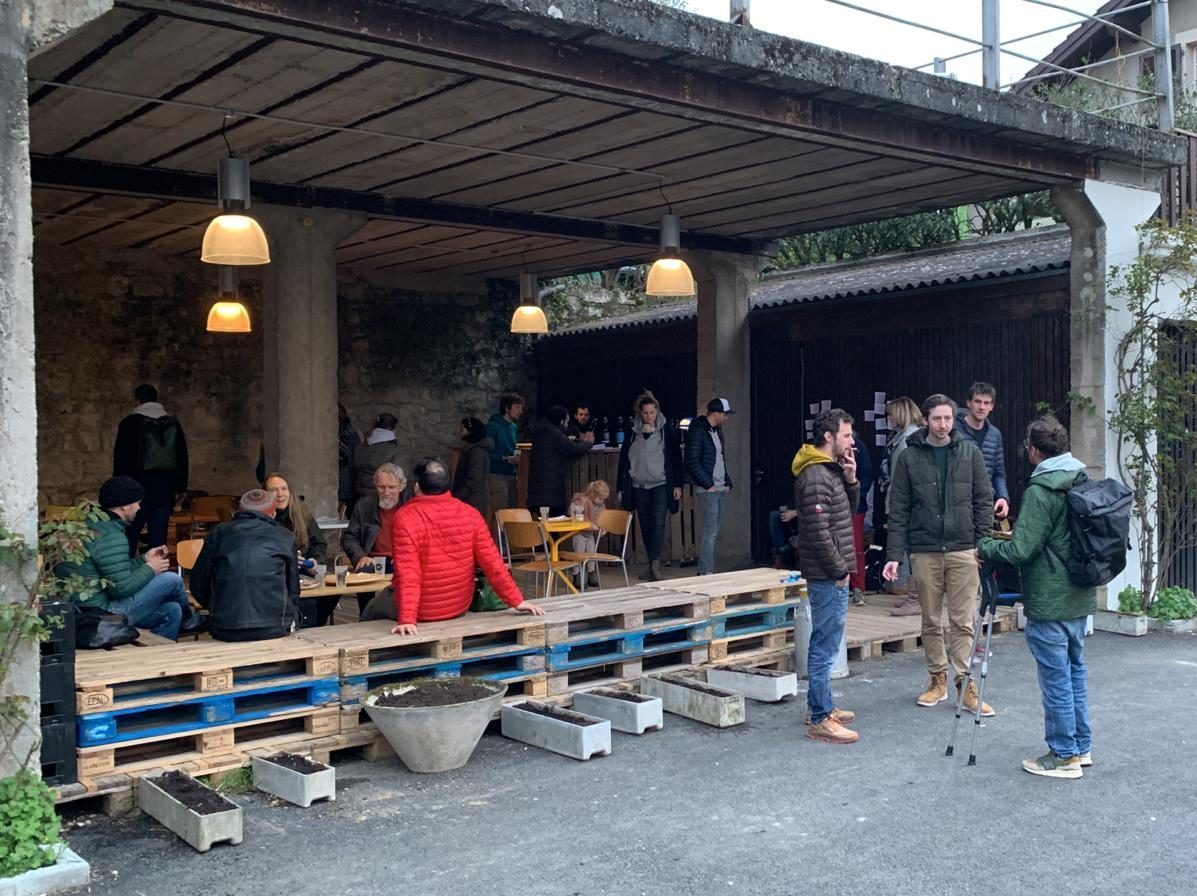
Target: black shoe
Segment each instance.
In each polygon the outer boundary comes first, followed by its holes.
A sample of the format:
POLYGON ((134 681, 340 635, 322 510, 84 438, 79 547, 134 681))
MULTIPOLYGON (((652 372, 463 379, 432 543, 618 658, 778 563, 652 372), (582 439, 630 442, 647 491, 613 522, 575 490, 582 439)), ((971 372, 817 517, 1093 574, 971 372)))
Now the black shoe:
POLYGON ((600 588, 600 582, 597 574, 591 572, 587 579, 587 588, 600 588))
POLYGON ((209 624, 208 618, 196 612, 189 620, 180 627, 179 636, 187 635, 189 636, 203 634, 208 630, 209 624))

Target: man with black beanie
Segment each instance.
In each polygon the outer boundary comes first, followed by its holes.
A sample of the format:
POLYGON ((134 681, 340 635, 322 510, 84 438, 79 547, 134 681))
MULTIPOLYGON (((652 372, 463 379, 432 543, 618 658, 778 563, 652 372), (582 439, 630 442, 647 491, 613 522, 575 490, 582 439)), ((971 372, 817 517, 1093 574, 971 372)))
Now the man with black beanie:
POLYGON ((86 557, 80 564, 62 564, 56 571, 61 577, 80 576, 88 583, 73 598, 80 605, 95 606, 108 612, 125 615, 131 624, 165 638, 176 640, 181 630, 185 634, 196 633, 202 626, 202 619, 190 609, 183 581, 179 574, 170 571, 166 547, 153 547, 144 555, 129 557, 126 529, 138 513, 145 493, 139 482, 127 476, 116 476, 104 482, 99 491, 98 502, 108 518, 88 523, 94 535, 85 547, 86 557))

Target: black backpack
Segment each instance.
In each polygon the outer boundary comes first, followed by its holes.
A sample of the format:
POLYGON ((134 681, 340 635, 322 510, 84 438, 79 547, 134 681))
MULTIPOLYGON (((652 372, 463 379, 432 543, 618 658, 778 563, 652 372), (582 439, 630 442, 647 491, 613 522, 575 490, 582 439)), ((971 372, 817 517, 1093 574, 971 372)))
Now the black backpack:
POLYGON ((1082 472, 1066 496, 1067 520, 1072 548, 1065 564, 1069 580, 1077 586, 1092 587, 1107 584, 1126 567, 1133 493, 1125 484, 1114 479, 1091 480, 1082 472))
POLYGON ((140 429, 140 467, 143 472, 173 472, 181 468, 180 443, 182 438, 180 425, 177 419, 170 415, 157 418, 143 418, 140 429))

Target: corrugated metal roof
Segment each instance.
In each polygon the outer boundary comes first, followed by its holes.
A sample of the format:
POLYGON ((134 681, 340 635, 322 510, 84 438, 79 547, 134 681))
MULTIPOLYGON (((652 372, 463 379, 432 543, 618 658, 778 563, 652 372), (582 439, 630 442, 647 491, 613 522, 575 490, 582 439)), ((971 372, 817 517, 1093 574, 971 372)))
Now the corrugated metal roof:
MULTIPOLYGON (((769 275, 753 286, 750 300, 753 311, 793 304, 863 296, 1066 268, 1069 263, 1071 241, 1067 226, 1056 226, 965 240, 946 247, 874 257, 869 259, 806 267, 798 271, 769 275)), ((695 318, 698 309, 695 299, 556 330, 548 338, 618 329, 695 318)))

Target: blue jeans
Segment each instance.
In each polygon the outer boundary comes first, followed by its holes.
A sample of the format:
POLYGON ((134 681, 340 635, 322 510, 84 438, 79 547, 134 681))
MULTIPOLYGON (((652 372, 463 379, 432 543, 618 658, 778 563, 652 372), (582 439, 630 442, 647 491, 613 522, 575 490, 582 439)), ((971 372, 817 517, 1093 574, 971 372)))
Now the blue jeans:
POLYGON ((136 556, 141 530, 148 525, 148 547, 152 548, 166 544, 170 517, 173 509, 172 505, 150 505, 143 501, 138 513, 126 529, 126 533, 130 546, 130 556, 136 556))
POLYGON ((1061 758, 1068 758, 1089 752, 1091 748, 1091 732, 1088 716, 1087 693, 1087 674, 1083 654, 1086 617, 1062 621, 1047 621, 1027 620, 1025 632, 1027 644, 1036 662, 1045 715, 1045 740, 1052 753, 1061 758))
POLYGON ((165 572, 155 576, 146 586, 129 598, 108 601, 109 612, 125 615, 134 627, 149 628, 152 633, 171 640, 177 640, 182 619, 192 616, 182 578, 178 573, 165 572))
POLYGON ((849 590, 846 584, 841 586, 830 580, 809 580, 807 584, 811 614, 811 633, 807 661, 808 684, 808 704, 813 724, 818 724, 831 714, 834 706, 830 683, 830 674, 838 654, 845 627, 849 590))
POLYGON ((780 511, 770 511, 768 518, 768 523, 771 548, 775 554, 780 554, 788 545, 788 541, 785 530, 785 524, 782 523, 780 511))
POLYGON ((697 563, 697 575, 708 575, 714 573, 716 541, 728 493, 726 490, 712 492, 708 491, 695 491, 702 516, 702 522, 697 563))

